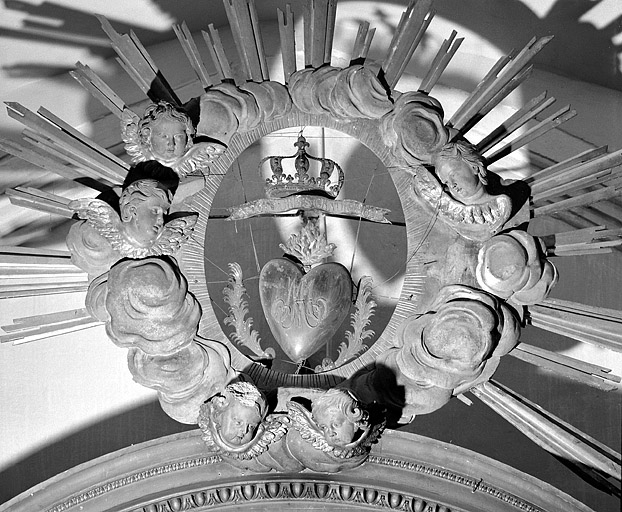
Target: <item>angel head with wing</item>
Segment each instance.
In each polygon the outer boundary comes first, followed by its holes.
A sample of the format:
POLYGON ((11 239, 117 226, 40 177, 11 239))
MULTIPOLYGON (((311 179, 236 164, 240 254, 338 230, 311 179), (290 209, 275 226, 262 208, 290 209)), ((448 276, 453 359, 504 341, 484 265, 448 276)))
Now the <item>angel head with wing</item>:
POLYGON ((488 183, 486 175, 487 171, 482 158, 471 144, 459 141, 446 144, 434 157, 435 170, 439 179, 448 189, 453 198, 465 204, 476 204, 481 203, 491 198, 486 192, 485 187, 488 183))
POLYGON ((122 135, 126 150, 134 163, 154 160, 173 169, 180 177, 184 177, 198 170, 203 174, 208 170, 210 165, 224 152, 225 146, 215 141, 211 142, 194 142, 195 129, 190 117, 184 110, 164 101, 159 101, 148 106, 141 118, 127 107, 123 111, 121 122, 122 135))
POLYGON ((365 408, 347 388, 333 388, 326 391, 316 390, 308 396, 298 397, 287 401, 287 414, 292 426, 287 432, 285 441, 288 452, 305 467, 312 470, 332 473, 359 466, 367 459, 373 443, 375 443, 384 429, 385 423, 383 416, 365 408), (300 399, 311 399, 310 409, 300 399))
MULTIPOLYGON (((72 227, 67 238, 67 244, 72 254, 72 261, 80 268, 91 274, 97 275, 109 269, 112 264, 124 257, 136 259, 151 256, 174 255, 190 236, 197 221, 197 214, 189 212, 177 216, 165 222, 172 200, 172 191, 156 179, 138 179, 125 187, 119 200, 120 216, 111 205, 102 200, 86 198, 74 200, 69 205, 83 222, 72 227), (104 260, 91 264, 92 260, 99 254, 105 255, 104 260)), ((155 162, 145 162, 151 166, 161 166, 155 162)))
POLYGON ((160 188, 158 180, 144 179, 133 182, 124 189, 119 201, 122 226, 125 237, 135 245, 142 247, 149 247, 161 234, 164 228, 164 216, 169 210, 172 200, 172 193, 167 189, 160 188))
POLYGON ((267 402, 262 393, 252 384, 248 382, 237 382, 227 386, 221 395, 214 397, 212 410, 213 416, 213 422, 221 438, 228 443, 235 446, 240 446, 248 443, 254 438, 255 434, 267 411, 267 402))
POLYGON ((139 143, 146 160, 156 160, 162 164, 168 166, 175 164, 187 151, 193 144, 194 128, 189 116, 164 100, 157 103, 149 105, 145 111, 137 126, 139 143))
POLYGON ((352 442, 359 431, 365 429, 368 425, 368 413, 361 408, 356 398, 347 389, 333 388, 322 394, 312 402, 312 417, 318 427, 322 432, 329 445, 337 447, 342 447, 352 442))

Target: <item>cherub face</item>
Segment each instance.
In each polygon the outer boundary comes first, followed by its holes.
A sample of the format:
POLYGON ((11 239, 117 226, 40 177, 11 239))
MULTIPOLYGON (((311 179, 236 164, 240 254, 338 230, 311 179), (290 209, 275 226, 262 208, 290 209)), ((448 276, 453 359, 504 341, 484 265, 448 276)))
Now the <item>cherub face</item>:
POLYGON ((164 214, 167 212, 170 205, 166 200, 154 195, 142 201, 137 201, 133 204, 129 206, 129 211, 132 217, 127 228, 132 239, 141 245, 146 246, 156 240, 163 230, 164 222, 164 214))
POLYGON ((485 191, 483 185, 480 181, 477 173, 471 167, 468 163, 460 159, 452 158, 443 158, 438 161, 435 169, 437 175, 443 184, 447 185, 450 193, 454 198, 465 204, 475 204, 483 195, 485 191))
POLYGON ((261 421, 261 417, 255 406, 246 406, 235 399, 222 413, 220 417, 220 431, 222 438, 230 444, 238 446, 250 442, 255 434, 258 426, 261 421))
POLYGON ((355 423, 347 419, 344 413, 337 407, 325 407, 313 412, 313 416, 317 425, 323 433, 326 440, 331 446, 344 446, 353 441, 353 439, 358 427, 355 423))
POLYGON ((171 163, 179 159, 185 153, 188 140, 185 125, 180 121, 169 118, 163 117, 152 123, 150 127, 150 133, 151 151, 154 158, 164 165, 171 163))

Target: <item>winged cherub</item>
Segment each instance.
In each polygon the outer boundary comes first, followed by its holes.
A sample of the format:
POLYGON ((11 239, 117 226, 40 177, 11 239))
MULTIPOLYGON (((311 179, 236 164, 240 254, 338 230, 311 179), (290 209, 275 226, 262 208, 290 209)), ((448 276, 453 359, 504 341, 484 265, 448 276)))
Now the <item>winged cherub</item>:
POLYGON ((209 169, 210 164, 216 160, 224 151, 225 147, 217 142, 199 142, 195 144, 193 140, 195 129, 189 116, 169 103, 162 101, 149 105, 141 118, 128 108, 124 109, 121 121, 122 135, 127 153, 131 156, 134 163, 150 160, 155 160, 164 165, 172 168, 180 177, 184 177, 198 170, 209 169))
POLYGON ((126 257, 135 259, 150 256, 173 255, 189 237, 197 220, 197 215, 193 214, 175 218, 165 223, 164 218, 170 207, 172 199, 171 190, 161 188, 159 181, 151 179, 142 179, 133 182, 124 189, 119 200, 120 215, 107 203, 98 199, 80 199, 72 201, 69 205, 84 222, 76 225, 69 232, 67 243, 72 253, 72 262, 90 274, 97 274, 100 270, 91 268, 91 252, 108 254, 104 265, 109 267, 120 259, 126 257))
POLYGON ((273 467, 281 467, 278 463, 267 461, 261 462, 265 453, 283 438, 287 430, 287 418, 282 415, 267 415, 268 405, 266 398, 256 386, 249 382, 241 381, 227 385, 223 391, 210 399, 201 406, 198 423, 203 434, 202 438, 210 450, 223 456, 233 465, 254 470, 268 470, 273 467))
POLYGON ((236 447, 249 443, 253 438, 261 422, 266 414, 267 404, 264 396, 255 386, 247 382, 238 382, 227 386, 222 396, 216 397, 213 402, 212 415, 213 424, 217 433, 223 441, 236 447))
POLYGON ((303 463, 308 469, 331 473, 358 466, 364 462, 370 452, 371 446, 377 440, 384 428, 384 421, 371 421, 369 414, 349 390, 340 388, 334 388, 320 394, 311 403, 311 410, 293 400, 287 401, 287 410, 292 426, 286 436, 287 447, 292 456, 303 463))
POLYGON ((432 209, 438 212, 439 218, 448 224, 465 237, 474 240, 486 240, 503 228, 510 217, 512 209, 512 202, 509 196, 502 193, 493 196, 488 189, 490 173, 486 169, 483 159, 471 144, 464 141, 446 143, 432 158, 436 178, 429 172, 423 168, 414 175, 414 186, 416 191, 432 209))

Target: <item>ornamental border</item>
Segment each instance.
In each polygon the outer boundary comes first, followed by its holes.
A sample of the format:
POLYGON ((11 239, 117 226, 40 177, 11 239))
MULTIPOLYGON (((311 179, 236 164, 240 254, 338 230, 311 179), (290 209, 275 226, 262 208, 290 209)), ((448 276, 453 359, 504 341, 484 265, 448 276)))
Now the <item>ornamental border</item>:
MULTIPOLYGON (((308 480, 293 477, 265 482, 259 480, 259 474, 252 473, 253 480, 243 483, 235 483, 216 486, 205 486, 201 489, 165 498, 133 508, 134 512, 173 512, 181 510, 201 510, 230 505, 240 500, 250 503, 263 500, 288 500, 295 499, 328 502, 343 501, 377 509, 389 509, 424 512, 430 510, 437 512, 451 512, 451 508, 427 498, 380 486, 370 487, 367 483, 364 488, 360 484, 344 482, 329 482, 312 477, 308 480), (322 494, 319 488, 324 485, 330 487, 322 494), (256 486, 252 490, 247 486, 256 486)), ((371 454, 364 466, 368 469, 370 464, 396 468, 410 472, 435 477, 451 483, 460 485, 473 492, 480 492, 497 499, 519 510, 527 512, 542 512, 546 511, 515 495, 489 484, 482 479, 477 479, 433 465, 407 461, 399 458, 379 456, 371 454)), ((108 493, 147 479, 178 471, 225 462, 218 456, 210 456, 169 463, 124 476, 91 488, 49 508, 45 512, 63 512, 108 493)), ((347 471, 331 476, 332 480, 349 475, 347 471)))

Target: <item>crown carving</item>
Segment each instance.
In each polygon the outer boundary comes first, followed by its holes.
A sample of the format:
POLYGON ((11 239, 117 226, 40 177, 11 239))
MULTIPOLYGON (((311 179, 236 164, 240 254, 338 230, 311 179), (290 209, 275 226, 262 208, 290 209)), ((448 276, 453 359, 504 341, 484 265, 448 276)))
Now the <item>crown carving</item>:
POLYGON ((342 169, 334 160, 312 156, 307 151, 309 144, 301 132, 294 146, 298 148, 297 152, 290 156, 269 156, 261 160, 259 167, 260 172, 263 172, 264 163, 268 160, 272 174, 266 181, 265 189, 267 198, 281 198, 302 193, 323 195, 333 199, 337 197, 344 182, 344 174, 342 169), (289 173, 284 168, 285 162, 293 159, 293 172, 289 173))

